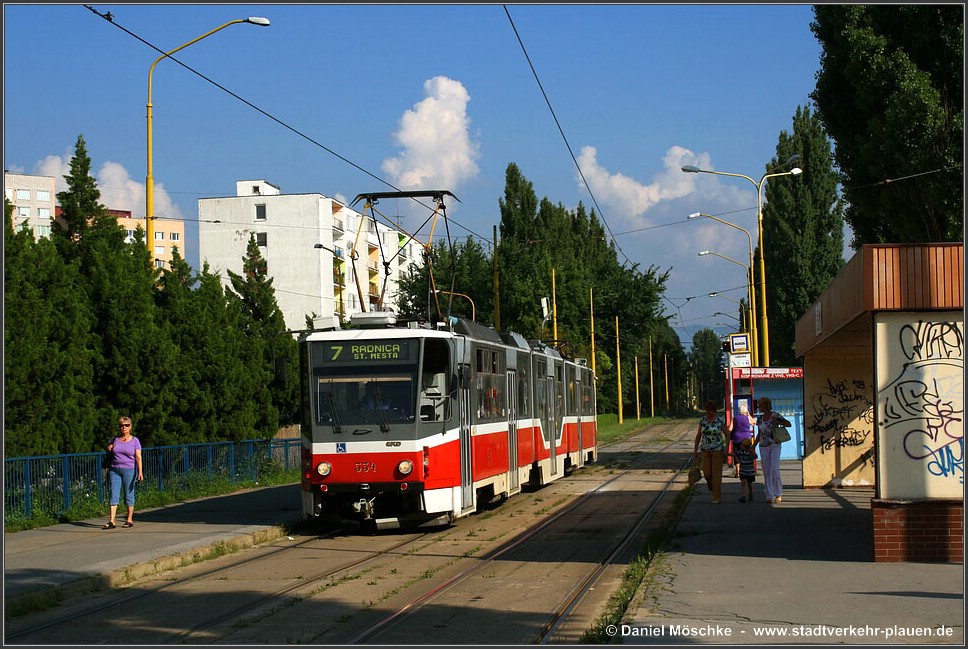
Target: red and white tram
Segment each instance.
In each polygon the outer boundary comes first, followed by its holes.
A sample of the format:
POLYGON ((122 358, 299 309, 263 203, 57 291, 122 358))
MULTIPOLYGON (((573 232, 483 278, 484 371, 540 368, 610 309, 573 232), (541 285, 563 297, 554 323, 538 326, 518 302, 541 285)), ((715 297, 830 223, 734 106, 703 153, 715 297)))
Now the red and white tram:
POLYGON ((567 360, 556 350, 513 333, 503 334, 471 321, 449 317, 447 326, 397 322, 393 313, 377 312, 356 315, 352 328, 307 332, 299 338, 303 411, 302 488, 303 513, 309 519, 325 516, 354 519, 381 528, 446 523, 472 512, 490 500, 514 495, 525 485, 543 485, 597 458, 595 394, 593 371, 580 360, 567 360))

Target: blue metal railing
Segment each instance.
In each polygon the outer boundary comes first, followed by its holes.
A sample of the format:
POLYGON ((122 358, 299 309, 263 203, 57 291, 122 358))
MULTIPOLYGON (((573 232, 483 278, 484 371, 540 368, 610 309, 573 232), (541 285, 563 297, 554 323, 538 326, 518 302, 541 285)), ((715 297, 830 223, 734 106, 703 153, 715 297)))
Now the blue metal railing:
MULTIPOLYGON (((299 467, 301 459, 301 440, 297 438, 178 445, 142 449, 144 487, 165 491, 167 486, 182 484, 195 480, 210 482, 220 477, 230 482, 255 482, 268 471, 284 471, 299 467)), ((75 504, 89 499, 103 504, 109 498, 105 486, 104 471, 101 467, 104 452, 4 458, 4 519, 31 518, 36 512, 45 512, 55 516, 69 510, 75 504)))

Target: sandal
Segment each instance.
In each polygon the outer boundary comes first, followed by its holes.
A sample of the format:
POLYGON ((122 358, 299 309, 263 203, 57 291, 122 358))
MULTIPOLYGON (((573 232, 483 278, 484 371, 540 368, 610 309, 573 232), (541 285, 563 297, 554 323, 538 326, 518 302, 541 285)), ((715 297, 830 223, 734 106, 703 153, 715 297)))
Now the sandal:
POLYGON ((110 529, 115 529, 116 527, 115 523, 113 522, 109 522, 105 524, 104 524, 102 528, 103 529, 105 530, 110 529))
POLYGON ((133 522, 127 521, 129 522, 125 522, 122 526, 124 528, 130 528, 134 526, 133 522))

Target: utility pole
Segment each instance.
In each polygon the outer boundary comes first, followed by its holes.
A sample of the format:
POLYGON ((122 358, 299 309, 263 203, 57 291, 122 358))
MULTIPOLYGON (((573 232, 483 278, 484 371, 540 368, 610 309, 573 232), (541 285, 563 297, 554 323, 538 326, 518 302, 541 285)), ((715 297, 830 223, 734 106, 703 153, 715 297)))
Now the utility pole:
POLYGON ((619 322, 618 315, 615 316, 616 332, 616 351, 617 373, 618 405, 618 422, 620 425, 623 423, 622 400, 621 363, 620 358, 619 335, 619 322))

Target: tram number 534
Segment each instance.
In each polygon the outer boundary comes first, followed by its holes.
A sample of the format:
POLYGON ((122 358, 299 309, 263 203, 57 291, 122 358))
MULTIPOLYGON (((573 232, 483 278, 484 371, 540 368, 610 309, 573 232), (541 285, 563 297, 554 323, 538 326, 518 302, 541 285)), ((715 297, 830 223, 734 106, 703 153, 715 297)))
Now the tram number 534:
POLYGON ((373 462, 355 462, 355 471, 358 473, 368 473, 376 471, 376 464, 373 462))

